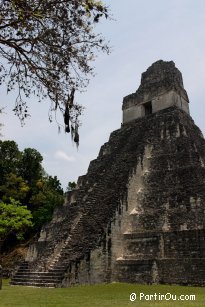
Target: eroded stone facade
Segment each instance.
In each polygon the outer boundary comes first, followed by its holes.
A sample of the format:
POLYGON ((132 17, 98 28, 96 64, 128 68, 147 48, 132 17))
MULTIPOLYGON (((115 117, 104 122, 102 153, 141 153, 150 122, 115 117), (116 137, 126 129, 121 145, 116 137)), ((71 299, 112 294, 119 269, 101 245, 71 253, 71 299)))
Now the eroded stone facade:
MULTIPOLYGON (((205 145, 205 141, 199 129, 194 123, 187 111, 176 104, 167 105, 165 100, 164 109, 129 121, 123 124, 121 128, 111 134, 109 141, 102 146, 97 159, 91 162, 86 175, 79 178, 76 190, 70 192, 64 206, 55 210, 53 220, 42 228, 40 239, 30 247, 26 261, 26 276, 24 271, 24 279, 18 270, 12 280, 12 284, 59 286, 66 286, 89 283, 90 284, 117 281, 143 283, 170 283, 200 285, 205 285, 205 145)), ((181 75, 172 62, 161 62, 152 65, 143 76, 142 86, 139 92, 142 98, 150 88, 150 97, 159 93, 165 88, 181 94, 188 104, 188 98, 184 89, 181 75), (153 71, 153 66, 158 68, 153 71)), ((168 98, 172 97, 169 90, 168 98)))

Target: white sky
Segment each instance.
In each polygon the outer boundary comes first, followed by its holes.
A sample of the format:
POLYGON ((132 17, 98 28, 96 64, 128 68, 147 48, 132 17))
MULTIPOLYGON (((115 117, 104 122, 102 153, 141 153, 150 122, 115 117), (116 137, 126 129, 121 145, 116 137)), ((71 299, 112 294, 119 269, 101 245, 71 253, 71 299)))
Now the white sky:
POLYGON ((33 98, 29 100, 30 112, 32 116, 22 128, 18 119, 11 112, 14 105, 15 92, 7 96, 5 90, 1 88, 1 106, 6 106, 5 113, 1 117, 1 121, 4 125, 2 131, 4 140, 8 139, 16 141, 21 151, 28 146, 37 149, 44 157, 43 165, 47 173, 58 176, 64 189, 69 181, 77 181, 78 176, 85 174, 90 161, 96 158, 101 146, 107 141, 111 132, 116 129, 120 128, 122 115, 121 109, 123 97, 137 90, 140 82, 141 74, 154 62, 160 59, 168 61, 173 60, 183 76, 184 85, 189 97, 191 115, 204 134, 205 128, 203 101, 205 94, 204 80, 205 72, 205 0, 154 0, 104 0, 109 5, 115 21, 104 21, 97 27, 109 41, 113 51, 109 56, 100 53, 95 63, 95 78, 91 79, 87 92, 78 96, 77 100, 86 107, 84 114, 81 119, 83 124, 80 130, 80 145, 78 150, 71 144, 70 135, 64 133, 58 134, 56 123, 50 124, 48 118, 49 101, 40 104, 33 98))

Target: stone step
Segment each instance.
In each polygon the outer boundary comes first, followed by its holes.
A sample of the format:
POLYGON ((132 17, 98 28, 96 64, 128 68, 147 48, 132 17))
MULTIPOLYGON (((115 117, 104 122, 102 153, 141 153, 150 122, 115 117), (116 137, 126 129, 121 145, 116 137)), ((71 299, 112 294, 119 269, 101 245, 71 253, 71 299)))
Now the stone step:
POLYGON ((39 282, 47 283, 49 282, 58 283, 62 281, 62 277, 59 278, 47 277, 48 278, 44 277, 42 278, 38 277, 40 278, 34 277, 36 278, 32 277, 28 277, 30 276, 24 277, 17 277, 15 276, 12 280, 12 282, 36 282, 34 283, 39 282))
POLYGON ((56 270, 61 271, 65 271, 66 267, 63 265, 58 264, 54 265, 50 265, 49 267, 49 271, 50 271, 53 270, 51 271, 56 270))
POLYGON ((28 272, 29 274, 30 270, 29 269, 25 270, 27 269, 18 269, 18 272, 28 272))
POLYGON ((141 260, 139 261, 144 260, 153 260, 154 256, 153 258, 153 254, 147 254, 143 253, 141 254, 137 253, 133 255, 123 255, 123 258, 119 259, 120 258, 116 259, 117 261, 128 260, 128 261, 131 260, 136 260, 134 261, 141 260))
POLYGON ((63 274, 65 271, 65 269, 61 269, 55 268, 52 269, 51 267, 48 272, 53 273, 59 274, 63 274))
POLYGON ((50 282, 51 283, 37 282, 29 282, 17 281, 19 282, 15 281, 11 281, 10 284, 10 285, 23 286, 38 287, 43 287, 54 288, 58 285, 60 285, 60 283, 56 283, 50 282))
POLYGON ((29 265, 27 264, 22 264, 18 267, 24 269, 28 269, 29 265))
POLYGON ((62 278, 57 278, 59 279, 55 278, 22 278, 14 277, 12 280, 12 282, 32 282, 39 283, 37 282, 46 283, 50 283, 48 282, 56 283, 60 283, 62 280, 62 278))
POLYGON ((127 239, 146 239, 153 240, 153 241, 160 236, 160 232, 132 232, 130 233, 126 232, 124 233, 123 234, 124 238, 127 239))
POLYGON ((29 278, 55 278, 57 279, 62 278, 62 274, 56 274, 55 272, 53 275, 51 271, 49 274, 28 274, 30 275, 26 274, 15 274, 15 277, 14 275, 13 279, 16 278, 26 278, 24 279, 29 278))
POLYGON ((135 259, 137 258, 130 259, 120 258, 122 257, 116 259, 116 263, 122 265, 143 265, 152 264, 155 259, 135 259))
POLYGON ((31 274, 35 274, 43 276, 46 275, 44 276, 48 275, 52 275, 55 274, 56 275, 60 275, 62 271, 57 270, 59 271, 48 270, 50 271, 40 272, 31 272, 31 274))
POLYGON ((64 269, 65 268, 63 264, 59 264, 58 267, 64 269))
POLYGON ((55 265, 51 267, 50 267, 49 271, 58 270, 65 272, 66 268, 67 270, 68 265, 70 262, 70 260, 66 261, 66 259, 61 259, 60 263, 58 265, 58 263, 55 265), (64 263, 63 264, 63 265, 60 264, 64 263))

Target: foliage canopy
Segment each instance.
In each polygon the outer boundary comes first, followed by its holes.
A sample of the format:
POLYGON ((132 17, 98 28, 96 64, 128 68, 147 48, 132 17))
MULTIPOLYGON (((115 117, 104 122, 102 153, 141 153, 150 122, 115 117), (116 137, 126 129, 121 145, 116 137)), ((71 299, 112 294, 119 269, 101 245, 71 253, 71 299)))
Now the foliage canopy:
POLYGON ((0 237, 1 241, 4 241, 7 236, 13 232, 17 234, 16 235, 18 239, 22 239, 24 233, 26 229, 32 226, 32 222, 31 221, 32 217, 31 213, 26 207, 21 205, 20 202, 14 200, 14 199, 10 198, 10 202, 8 203, 0 202, 0 237))
POLYGON ((91 0, 0 0, 0 58, 4 61, 0 63, 0 83, 7 82, 7 90, 8 92, 17 87, 18 89, 18 94, 16 98, 14 111, 19 117, 22 123, 28 115, 27 105, 26 101, 32 94, 38 97, 39 101, 49 96, 51 102, 49 118, 52 122, 52 111, 60 110, 64 115, 65 130, 72 133, 73 138, 78 144, 79 138, 78 134, 79 116, 82 111, 82 107, 74 101, 74 94, 76 90, 80 91, 87 86, 90 74, 93 72, 92 61, 94 60, 96 51, 102 51, 109 52, 109 48, 100 34, 95 34, 94 25, 103 17, 108 18, 108 12, 107 8, 101 1, 91 0))
MULTIPOLYGON (((51 220, 54 208, 63 204, 64 200, 64 194, 60 182, 56 176, 53 177, 46 174, 42 166, 42 162, 43 158, 37 150, 32 148, 27 148, 20 152, 17 145, 14 141, 0 141, 0 200, 3 206, 9 205, 7 209, 15 211, 17 215, 22 213, 19 207, 26 208, 31 215, 33 224, 31 230, 34 232, 38 231, 44 223, 51 220)), ((4 227, 8 224, 8 228, 5 232, 7 236, 15 233, 11 231, 8 232, 10 225, 8 221, 3 221, 5 215, 6 213, 6 217, 9 221, 9 211, 4 214, 0 211, 0 226, 4 227)), ((11 224, 12 222, 13 216, 12 214, 11 219, 11 224)), ((22 232, 27 228, 22 228, 22 232)))

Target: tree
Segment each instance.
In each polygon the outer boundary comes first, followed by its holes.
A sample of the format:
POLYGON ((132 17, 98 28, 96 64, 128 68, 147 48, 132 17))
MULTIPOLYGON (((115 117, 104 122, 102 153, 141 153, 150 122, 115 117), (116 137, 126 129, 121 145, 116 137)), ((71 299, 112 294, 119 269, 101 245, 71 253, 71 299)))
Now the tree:
POLYGON ((63 195, 64 193, 62 188, 61 185, 60 181, 58 180, 57 176, 51 177, 53 176, 47 176, 46 180, 47 182, 47 184, 49 188, 54 190, 60 194, 63 195))
POLYGON ((69 182, 67 188, 66 187, 66 192, 72 191, 72 190, 76 188, 76 183, 74 182, 69 182))
POLYGON ((4 178, 7 174, 12 173, 13 173, 17 174, 19 170, 19 165, 21 157, 21 154, 18 148, 18 145, 13 141, 1 141, 0 139, 0 174, 1 172, 0 181, 0 185, 4 183, 4 178))
POLYGON ((17 144, 13 141, 0 141, 0 170, 1 174, 0 179, 0 201, 9 204, 11 198, 17 200, 32 213, 33 219, 33 229, 37 230, 41 227, 43 223, 48 221, 52 218, 52 214, 55 207, 63 204, 64 200, 64 193, 59 180, 56 175, 53 177, 46 174, 42 166, 43 157, 35 148, 27 148, 19 152, 17 144))
POLYGON ((23 236, 24 233, 27 238, 33 233, 40 230, 43 224, 51 220, 52 219, 53 211, 57 206, 62 206, 64 202, 64 192, 56 175, 54 177, 47 175, 42 166, 42 162, 43 158, 37 150, 32 148, 27 148, 19 152, 17 144, 13 141, 0 141, 0 217, 0 249, 2 243, 5 246, 10 246, 11 242, 23 236), (25 230, 30 226, 29 233, 25 230), (30 219, 32 216, 32 224, 30 219))
POLYGON ((82 111, 82 107, 74 101, 74 95, 76 90, 81 91, 87 86, 90 76, 93 72, 92 62, 95 58, 95 51, 104 51, 109 53, 109 48, 105 42, 103 37, 95 32, 94 26, 103 16, 107 18, 108 14, 107 7, 100 1, 90 0, 0 0, 1 13, 0 24, 0 57, 5 60, 8 65, 0 64, 0 83, 7 81, 7 91, 9 92, 17 85, 18 91, 14 111, 19 117, 22 123, 28 114, 26 99, 33 94, 40 100, 46 97, 50 98, 51 103, 49 117, 52 122, 52 111, 60 110, 63 113, 66 133, 71 131, 74 142, 78 143, 79 139, 78 133, 79 117, 82 111))
POLYGON ((29 187, 28 185, 22 177, 12 173, 10 173, 6 175, 4 179, 4 183, 1 185, 0 186, 0 199, 2 199, 2 201, 6 202, 10 201, 10 199, 11 197, 22 202, 26 197, 28 193, 29 189, 29 187))
POLYGON ((15 200, 11 198, 9 204, 5 204, 4 202, 0 202, 0 241, 3 245, 4 240, 11 234, 15 234, 17 238, 18 239, 22 239, 25 232, 28 228, 32 226, 32 222, 31 221, 32 217, 31 213, 25 206, 21 206, 20 202, 16 201, 15 200))
POLYGON ((37 180, 42 177, 43 169, 41 164, 43 160, 43 158, 42 156, 36 149, 32 148, 26 148, 22 153, 22 157, 21 161, 20 172, 22 176, 27 182, 32 183, 32 182, 37 180))
MULTIPOLYGON (((0 137, 2 137, 1 130, 2 126, 3 126, 1 122, 0 125, 0 137)), ((2 114, 2 108, 0 108, 0 114, 2 114)))
POLYGON ((42 226, 45 223, 51 220, 52 218, 54 208, 58 206, 62 206, 64 201, 64 195, 63 190, 59 181, 56 176, 52 177, 53 176, 49 176, 41 179, 36 182, 36 187, 33 191, 32 196, 29 201, 28 206, 32 213, 33 217, 34 228, 35 230, 39 230, 42 226))

